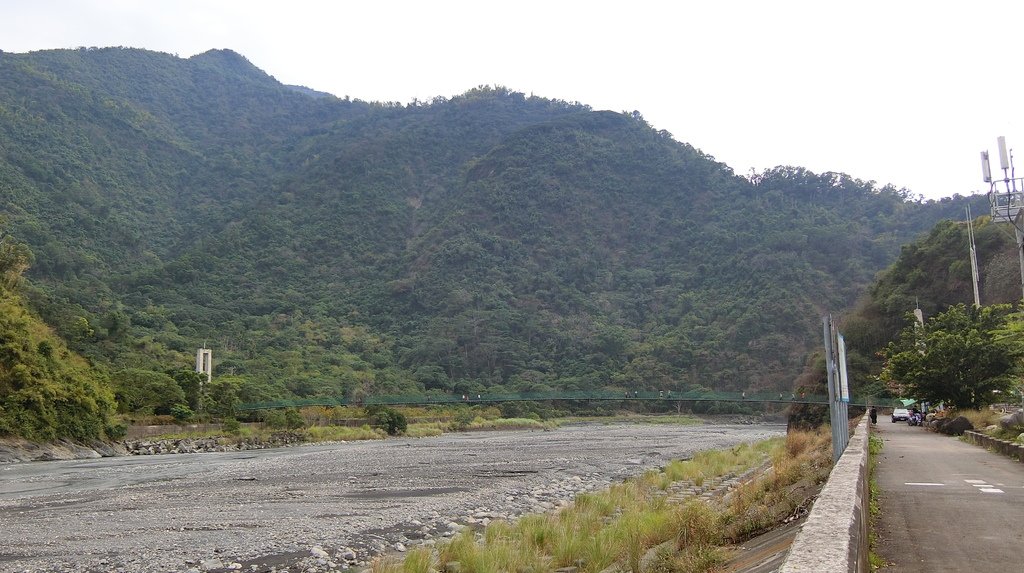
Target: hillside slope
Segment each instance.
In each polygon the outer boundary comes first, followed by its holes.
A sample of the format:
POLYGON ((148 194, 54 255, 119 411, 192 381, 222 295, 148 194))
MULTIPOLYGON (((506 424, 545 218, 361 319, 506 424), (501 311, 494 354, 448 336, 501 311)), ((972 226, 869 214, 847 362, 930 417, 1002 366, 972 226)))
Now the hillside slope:
POLYGON ((20 276, 31 260, 31 252, 23 245, 3 236, 0 240, 0 436, 14 435, 36 440, 53 440, 59 438, 86 440, 104 437, 119 437, 111 419, 114 409, 114 396, 104 375, 89 366, 82 358, 71 353, 57 336, 29 311, 17 288, 20 276))
MULTIPOLYGON (((886 389, 874 379, 883 365, 878 353, 912 322, 912 310, 920 308, 925 321, 957 304, 973 304, 973 292, 967 223, 948 221, 940 221, 926 234, 902 248, 896 260, 878 276, 842 321, 842 328, 848 343, 852 385, 872 395, 885 395, 886 389)), ((976 247, 979 271, 979 294, 982 305, 1019 303, 1021 299, 1021 277, 1015 238, 1010 225, 993 223, 987 215, 974 220, 976 247)))
POLYGON ((905 241, 963 209, 964 200, 914 201, 907 192, 840 175, 782 166, 747 179, 689 145, 651 127, 637 114, 618 114, 488 87, 409 107, 342 100, 285 87, 231 51, 215 51, 186 59, 141 50, 99 49, 0 55, 0 211, 38 256, 30 276, 35 307, 81 351, 109 369, 181 367, 204 340, 214 348, 218 372, 236 381, 242 400, 330 393, 421 391, 474 392, 496 387, 521 389, 614 387, 759 389, 788 387, 818 337, 820 313, 848 306, 905 241), (83 318, 94 334, 74 333, 83 318))

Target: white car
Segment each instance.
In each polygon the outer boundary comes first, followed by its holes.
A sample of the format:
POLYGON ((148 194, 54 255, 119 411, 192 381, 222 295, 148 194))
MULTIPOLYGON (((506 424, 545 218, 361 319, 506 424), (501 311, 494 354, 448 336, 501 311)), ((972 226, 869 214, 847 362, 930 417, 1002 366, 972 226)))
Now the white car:
POLYGON ((897 408, 893 410, 891 419, 892 423, 899 421, 905 421, 909 419, 910 414, 908 410, 904 408, 897 408))

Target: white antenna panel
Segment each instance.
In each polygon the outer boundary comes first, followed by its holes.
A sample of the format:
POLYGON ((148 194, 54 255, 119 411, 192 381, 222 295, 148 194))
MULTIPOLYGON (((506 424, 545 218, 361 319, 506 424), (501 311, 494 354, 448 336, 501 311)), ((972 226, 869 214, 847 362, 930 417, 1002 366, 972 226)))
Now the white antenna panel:
POLYGON ((1010 168, 1008 157, 1007 149, 1006 145, 1005 136, 999 136, 997 140, 998 144, 1000 164, 1000 169, 1006 170, 1010 168))
POLYGON ((989 155, 988 151, 981 151, 981 161, 982 167, 983 181, 986 182, 991 183, 992 179, 989 159, 989 155))

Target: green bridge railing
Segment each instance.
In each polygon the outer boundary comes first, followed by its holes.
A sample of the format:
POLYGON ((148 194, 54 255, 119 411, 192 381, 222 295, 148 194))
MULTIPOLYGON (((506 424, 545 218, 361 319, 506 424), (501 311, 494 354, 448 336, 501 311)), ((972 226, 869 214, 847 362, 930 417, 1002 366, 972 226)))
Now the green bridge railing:
MULTIPOLYGON (((824 395, 805 395, 785 393, 699 392, 644 391, 630 392, 602 391, 563 391, 557 392, 514 393, 486 393, 467 395, 429 394, 368 396, 361 398, 335 397, 314 397, 302 399, 282 400, 241 404, 238 410, 254 410, 317 406, 421 405, 471 404, 531 401, 683 401, 703 402, 710 401, 799 404, 828 404, 828 397, 824 395)), ((869 405, 866 400, 853 398, 850 405, 869 405)))

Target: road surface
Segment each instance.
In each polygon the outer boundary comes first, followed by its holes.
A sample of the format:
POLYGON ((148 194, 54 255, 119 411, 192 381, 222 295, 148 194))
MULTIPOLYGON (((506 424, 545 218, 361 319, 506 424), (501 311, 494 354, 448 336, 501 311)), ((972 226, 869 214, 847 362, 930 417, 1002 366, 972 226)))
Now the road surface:
POLYGON ((881 515, 876 527, 878 546, 875 552, 888 563, 881 571, 894 573, 909 572, 993 572, 1024 571, 1024 554, 1020 551, 1024 543, 1024 464, 950 437, 899 422, 894 424, 881 416, 875 429, 885 442, 875 473, 881 496, 881 515))

